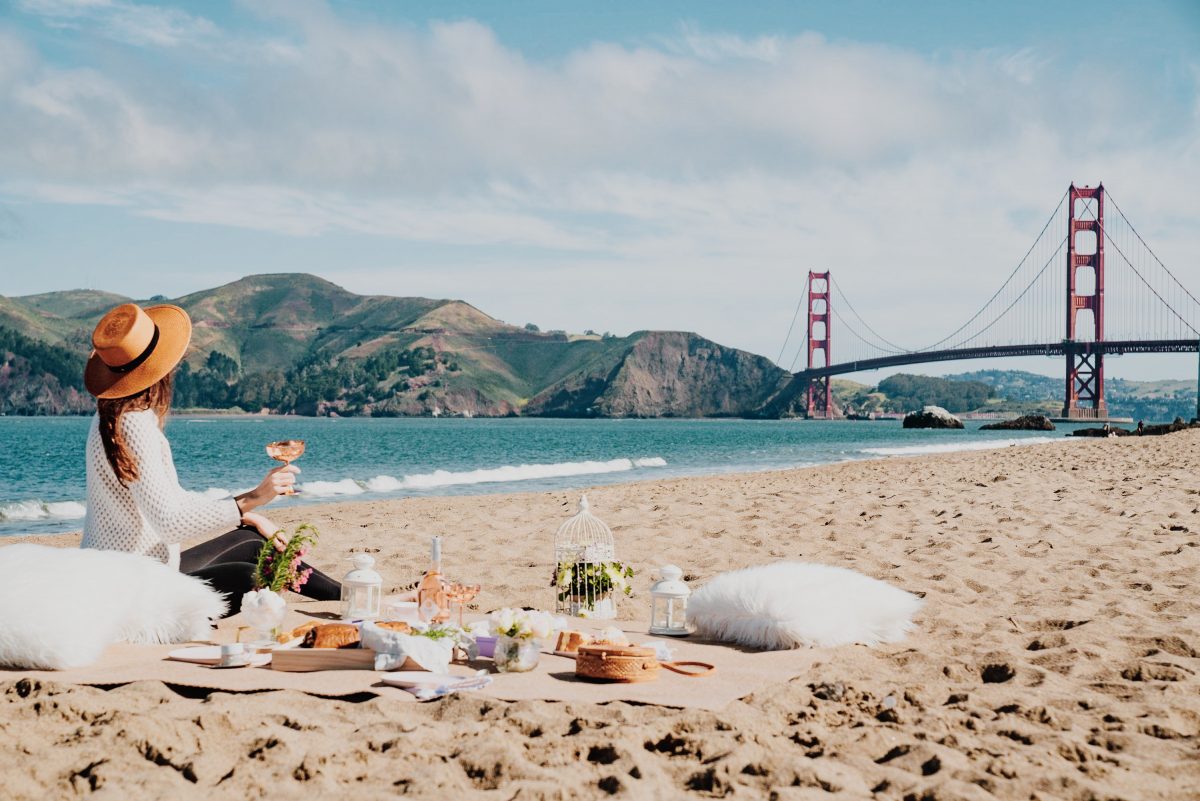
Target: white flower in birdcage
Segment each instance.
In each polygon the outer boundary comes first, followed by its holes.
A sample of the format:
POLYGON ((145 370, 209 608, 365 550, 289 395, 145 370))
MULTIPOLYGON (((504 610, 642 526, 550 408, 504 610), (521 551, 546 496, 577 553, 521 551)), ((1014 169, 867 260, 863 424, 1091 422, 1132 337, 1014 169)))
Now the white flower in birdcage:
POLYGON ((574 616, 610 619, 616 617, 616 599, 619 594, 630 595, 632 590, 629 580, 633 575, 633 570, 616 561, 613 536, 609 527, 591 513, 587 499, 584 495, 580 501, 578 513, 566 521, 559 529, 555 537, 555 569, 553 584, 556 591, 556 612, 574 616))

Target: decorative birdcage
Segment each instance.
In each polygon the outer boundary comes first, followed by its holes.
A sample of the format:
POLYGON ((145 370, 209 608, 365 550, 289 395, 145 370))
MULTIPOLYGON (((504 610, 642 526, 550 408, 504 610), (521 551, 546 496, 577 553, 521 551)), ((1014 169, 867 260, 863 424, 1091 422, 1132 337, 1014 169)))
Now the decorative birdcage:
POLYGON ((619 594, 629 594, 629 580, 633 571, 616 561, 613 536, 609 526, 591 513, 586 496, 581 496, 578 513, 563 523, 555 537, 555 571, 552 583, 556 596, 556 613, 600 619, 613 619, 616 615, 616 602, 619 594))

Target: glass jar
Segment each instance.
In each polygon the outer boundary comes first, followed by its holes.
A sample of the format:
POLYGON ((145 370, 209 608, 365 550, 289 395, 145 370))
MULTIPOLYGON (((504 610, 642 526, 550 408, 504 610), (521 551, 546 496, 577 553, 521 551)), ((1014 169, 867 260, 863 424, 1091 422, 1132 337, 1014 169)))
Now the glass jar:
POLYGON ((501 672, 527 672, 534 669, 539 664, 541 643, 537 639, 527 638, 515 638, 500 634, 496 639, 493 656, 497 669, 501 672))

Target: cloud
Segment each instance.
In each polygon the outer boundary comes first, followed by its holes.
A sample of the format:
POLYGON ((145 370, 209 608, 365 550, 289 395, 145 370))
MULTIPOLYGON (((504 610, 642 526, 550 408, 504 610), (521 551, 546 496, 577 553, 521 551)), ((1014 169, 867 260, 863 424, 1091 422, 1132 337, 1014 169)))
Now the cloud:
MULTIPOLYGON (((832 268, 875 327, 905 344, 922 345, 961 322, 961 312, 930 300, 948 293, 982 302, 1011 270, 1070 181, 1105 181, 1141 221, 1196 218, 1200 210, 1189 183, 1200 176, 1198 73, 1192 72, 1189 103, 1164 104, 1109 64, 1070 62, 1035 48, 922 53, 888 46, 827 39, 815 33, 746 37, 686 25, 673 35, 635 44, 592 41, 554 60, 531 60, 475 21, 439 22, 423 28, 356 21, 321 3, 254 2, 246 5, 269 33, 257 39, 177 9, 115 1, 26 0, 21 7, 52 25, 101 31, 108 39, 82 67, 59 66, 13 32, 0 31, 0 186, 8 196, 58 203, 115 205, 146 218, 309 237, 325 234, 366 235, 402 247, 406 242, 487 248, 488 270, 471 258, 441 266, 442 296, 468 286, 508 318, 569 327, 570 319, 546 319, 579 281, 601 274, 589 296, 592 327, 687 327, 773 356, 808 268, 832 268), (122 68, 128 48, 154 51, 156 70, 122 68), (516 274, 531 277, 520 290, 505 281, 516 274)), ((1161 255, 1177 262, 1200 246, 1189 225, 1153 230, 1161 255)), ((393 281, 386 275, 363 280, 363 290, 393 281)))
POLYGON ((17 6, 27 13, 39 16, 48 24, 55 27, 97 31, 103 35, 128 44, 170 47, 193 43, 214 37, 219 33, 217 26, 205 18, 192 15, 178 9, 116 0, 18 0, 17 6))

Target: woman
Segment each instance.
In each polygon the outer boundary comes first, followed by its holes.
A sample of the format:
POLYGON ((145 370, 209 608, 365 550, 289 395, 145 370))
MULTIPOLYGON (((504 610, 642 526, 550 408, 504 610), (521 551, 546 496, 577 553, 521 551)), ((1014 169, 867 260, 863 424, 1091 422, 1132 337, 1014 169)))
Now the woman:
MULTIPOLYGON (((81 547, 121 550, 145 554, 202 579, 227 596, 231 614, 239 611, 242 594, 252 589, 256 559, 266 537, 283 547, 274 524, 253 511, 292 489, 298 468, 288 464, 270 471, 256 488, 234 498, 212 499, 180 488, 169 444, 162 432, 171 402, 173 372, 187 350, 191 335, 191 321, 183 309, 166 304, 143 309, 130 302, 113 309, 98 322, 92 337, 94 349, 85 369, 85 386, 97 399, 97 412, 87 441, 87 507, 81 547), (181 552, 181 542, 202 538, 207 541, 181 552)), ((320 600, 334 600, 340 596, 340 585, 325 575, 314 570, 303 588, 303 595, 320 600)))

